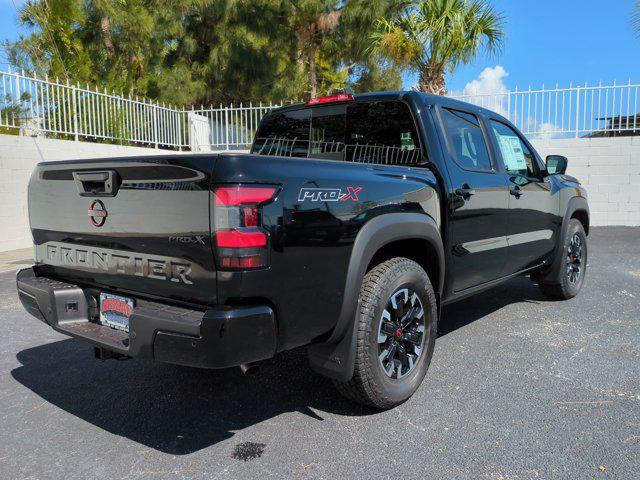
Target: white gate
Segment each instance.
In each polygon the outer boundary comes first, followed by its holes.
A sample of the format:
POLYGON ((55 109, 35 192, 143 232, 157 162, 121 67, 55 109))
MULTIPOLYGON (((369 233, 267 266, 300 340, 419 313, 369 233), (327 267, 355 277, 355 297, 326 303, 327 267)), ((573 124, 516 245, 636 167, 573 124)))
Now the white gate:
POLYGON ((190 141, 190 149, 195 152, 210 151, 212 142, 211 139, 211 126, 208 118, 209 117, 192 112, 188 112, 189 137, 190 141))

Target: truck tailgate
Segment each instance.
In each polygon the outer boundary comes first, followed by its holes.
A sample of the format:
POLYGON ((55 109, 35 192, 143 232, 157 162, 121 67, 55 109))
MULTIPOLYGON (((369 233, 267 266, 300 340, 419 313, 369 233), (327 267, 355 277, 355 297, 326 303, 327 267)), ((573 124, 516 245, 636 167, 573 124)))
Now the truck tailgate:
POLYGON ((210 195, 211 177, 216 155, 167 155, 155 157, 134 157, 100 160, 53 162, 39 164, 32 175, 29 186, 29 218, 35 246, 35 254, 38 271, 71 282, 96 286, 109 291, 118 291, 198 305, 210 305, 216 302, 216 272, 211 245, 210 224, 210 195))

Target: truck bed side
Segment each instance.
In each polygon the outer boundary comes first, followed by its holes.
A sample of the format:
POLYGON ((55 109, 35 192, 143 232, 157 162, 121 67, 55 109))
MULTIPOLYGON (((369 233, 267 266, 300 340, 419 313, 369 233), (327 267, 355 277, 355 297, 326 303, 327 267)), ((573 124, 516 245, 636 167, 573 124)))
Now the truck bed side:
POLYGON ((218 271, 218 301, 229 304, 265 301, 273 305, 277 315, 279 331, 279 349, 286 349, 305 344, 329 334, 336 325, 342 307, 350 259, 356 239, 363 226, 377 217, 397 213, 416 213, 440 222, 440 206, 435 177, 428 168, 361 164, 336 161, 253 155, 221 155, 216 163, 213 176, 213 184, 244 183, 279 184, 282 189, 275 202, 263 207, 263 225, 271 234, 271 265, 269 269, 239 273, 218 271))

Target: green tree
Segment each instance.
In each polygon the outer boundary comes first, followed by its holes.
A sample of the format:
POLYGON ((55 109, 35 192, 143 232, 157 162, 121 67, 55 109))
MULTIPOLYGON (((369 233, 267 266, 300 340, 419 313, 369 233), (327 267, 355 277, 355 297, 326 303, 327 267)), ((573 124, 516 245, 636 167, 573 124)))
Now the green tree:
POLYGON ((31 31, 29 35, 23 36, 15 43, 8 46, 9 59, 14 65, 41 76, 57 77, 85 84, 97 85, 119 92, 133 94, 146 94, 149 80, 157 73, 169 51, 167 40, 180 33, 181 11, 192 2, 188 0, 30 0, 19 11, 20 22, 31 31))
POLYGON ((8 47, 10 63, 29 72, 107 88, 112 91, 144 96, 174 104, 191 105, 248 100, 273 100, 275 95, 287 96, 297 91, 292 62, 295 46, 290 31, 283 29, 288 13, 277 1, 265 0, 29 0, 20 11, 20 20, 31 32, 8 47))
POLYGON ((360 93, 365 92, 389 90, 400 90, 402 87, 402 73, 397 67, 386 65, 382 65, 376 61, 362 65, 358 78, 353 82, 352 86, 355 92, 360 93))
POLYGON ((299 75, 308 74, 308 84, 311 97, 317 96, 318 80, 318 57, 323 54, 318 51, 322 40, 328 40, 338 29, 340 21, 346 2, 331 0, 291 0, 291 14, 289 18, 289 26, 294 32, 296 43, 296 61, 299 75))
POLYGON ((223 103, 280 101, 284 99, 299 99, 340 88, 351 87, 361 91, 399 88, 401 81, 401 67, 391 64, 369 47, 371 32, 379 18, 394 18, 405 4, 404 0, 28 0, 20 10, 20 21, 30 32, 7 47, 11 64, 41 77, 58 78, 115 92, 141 96, 175 105, 196 106, 223 103))
POLYGON ((439 94, 446 94, 445 74, 453 72, 458 65, 470 63, 483 48, 491 53, 500 50, 504 39, 503 18, 486 0, 419 0, 391 18, 380 20, 373 36, 374 50, 390 60, 398 67, 411 69, 419 74, 418 89, 424 92, 439 94))
POLYGON ((297 93, 296 73, 292 63, 295 45, 289 32, 282 27, 288 12, 277 2, 266 0, 205 0, 192 3, 183 18, 183 31, 172 39, 172 51, 155 82, 160 98, 177 98, 176 102, 187 105, 210 104, 246 101, 260 101, 281 100, 297 93))
POLYGON ((75 78, 87 81, 91 78, 92 66, 93 62, 85 50, 82 40, 75 35, 77 25, 82 25, 85 21, 84 13, 78 0, 58 0, 50 2, 34 0, 28 0, 19 12, 19 23, 32 31, 31 35, 21 36, 20 41, 7 46, 8 55, 10 63, 31 73, 35 73, 42 77, 47 76, 65 78, 75 78))
POLYGON ((397 0, 288 0, 284 3, 289 5, 288 26, 294 32, 296 48, 296 61, 298 77, 303 79, 308 94, 315 96, 320 92, 325 93, 334 88, 342 88, 352 84, 355 78, 359 78, 360 70, 375 62, 377 55, 368 48, 370 42, 369 35, 377 19, 393 15, 406 2, 397 0))

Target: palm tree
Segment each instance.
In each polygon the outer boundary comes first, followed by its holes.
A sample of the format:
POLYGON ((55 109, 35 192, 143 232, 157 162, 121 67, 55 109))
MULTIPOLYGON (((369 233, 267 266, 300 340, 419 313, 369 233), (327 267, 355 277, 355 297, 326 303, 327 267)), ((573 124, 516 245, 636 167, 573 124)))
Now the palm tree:
POLYGON ((311 97, 316 97, 318 84, 317 73, 317 58, 319 45, 323 37, 329 36, 337 30, 345 3, 337 0, 328 2, 324 0, 306 0, 297 3, 292 1, 292 13, 290 20, 294 25, 297 48, 297 61, 299 68, 303 71, 306 62, 308 70, 308 79, 311 97))
POLYGON ((305 79, 311 96, 315 97, 319 91, 326 92, 328 84, 343 84, 349 79, 339 77, 348 77, 353 69, 370 59, 367 47, 371 26, 378 18, 394 14, 407 1, 403 0, 285 0, 288 10, 287 21, 294 34, 296 47, 296 64, 300 78, 305 79))
POLYGON ((632 23, 634 30, 638 33, 636 34, 640 35, 640 0, 638 0, 635 4, 633 8, 632 17, 632 23))
POLYGON ((483 48, 491 54, 501 49, 505 35, 503 30, 504 18, 485 0, 420 0, 405 9, 399 14, 389 19, 382 19, 377 22, 377 29, 373 36, 375 50, 401 68, 416 71, 419 75, 418 90, 429 93, 446 94, 445 74, 453 71, 457 66, 470 63, 483 48))

